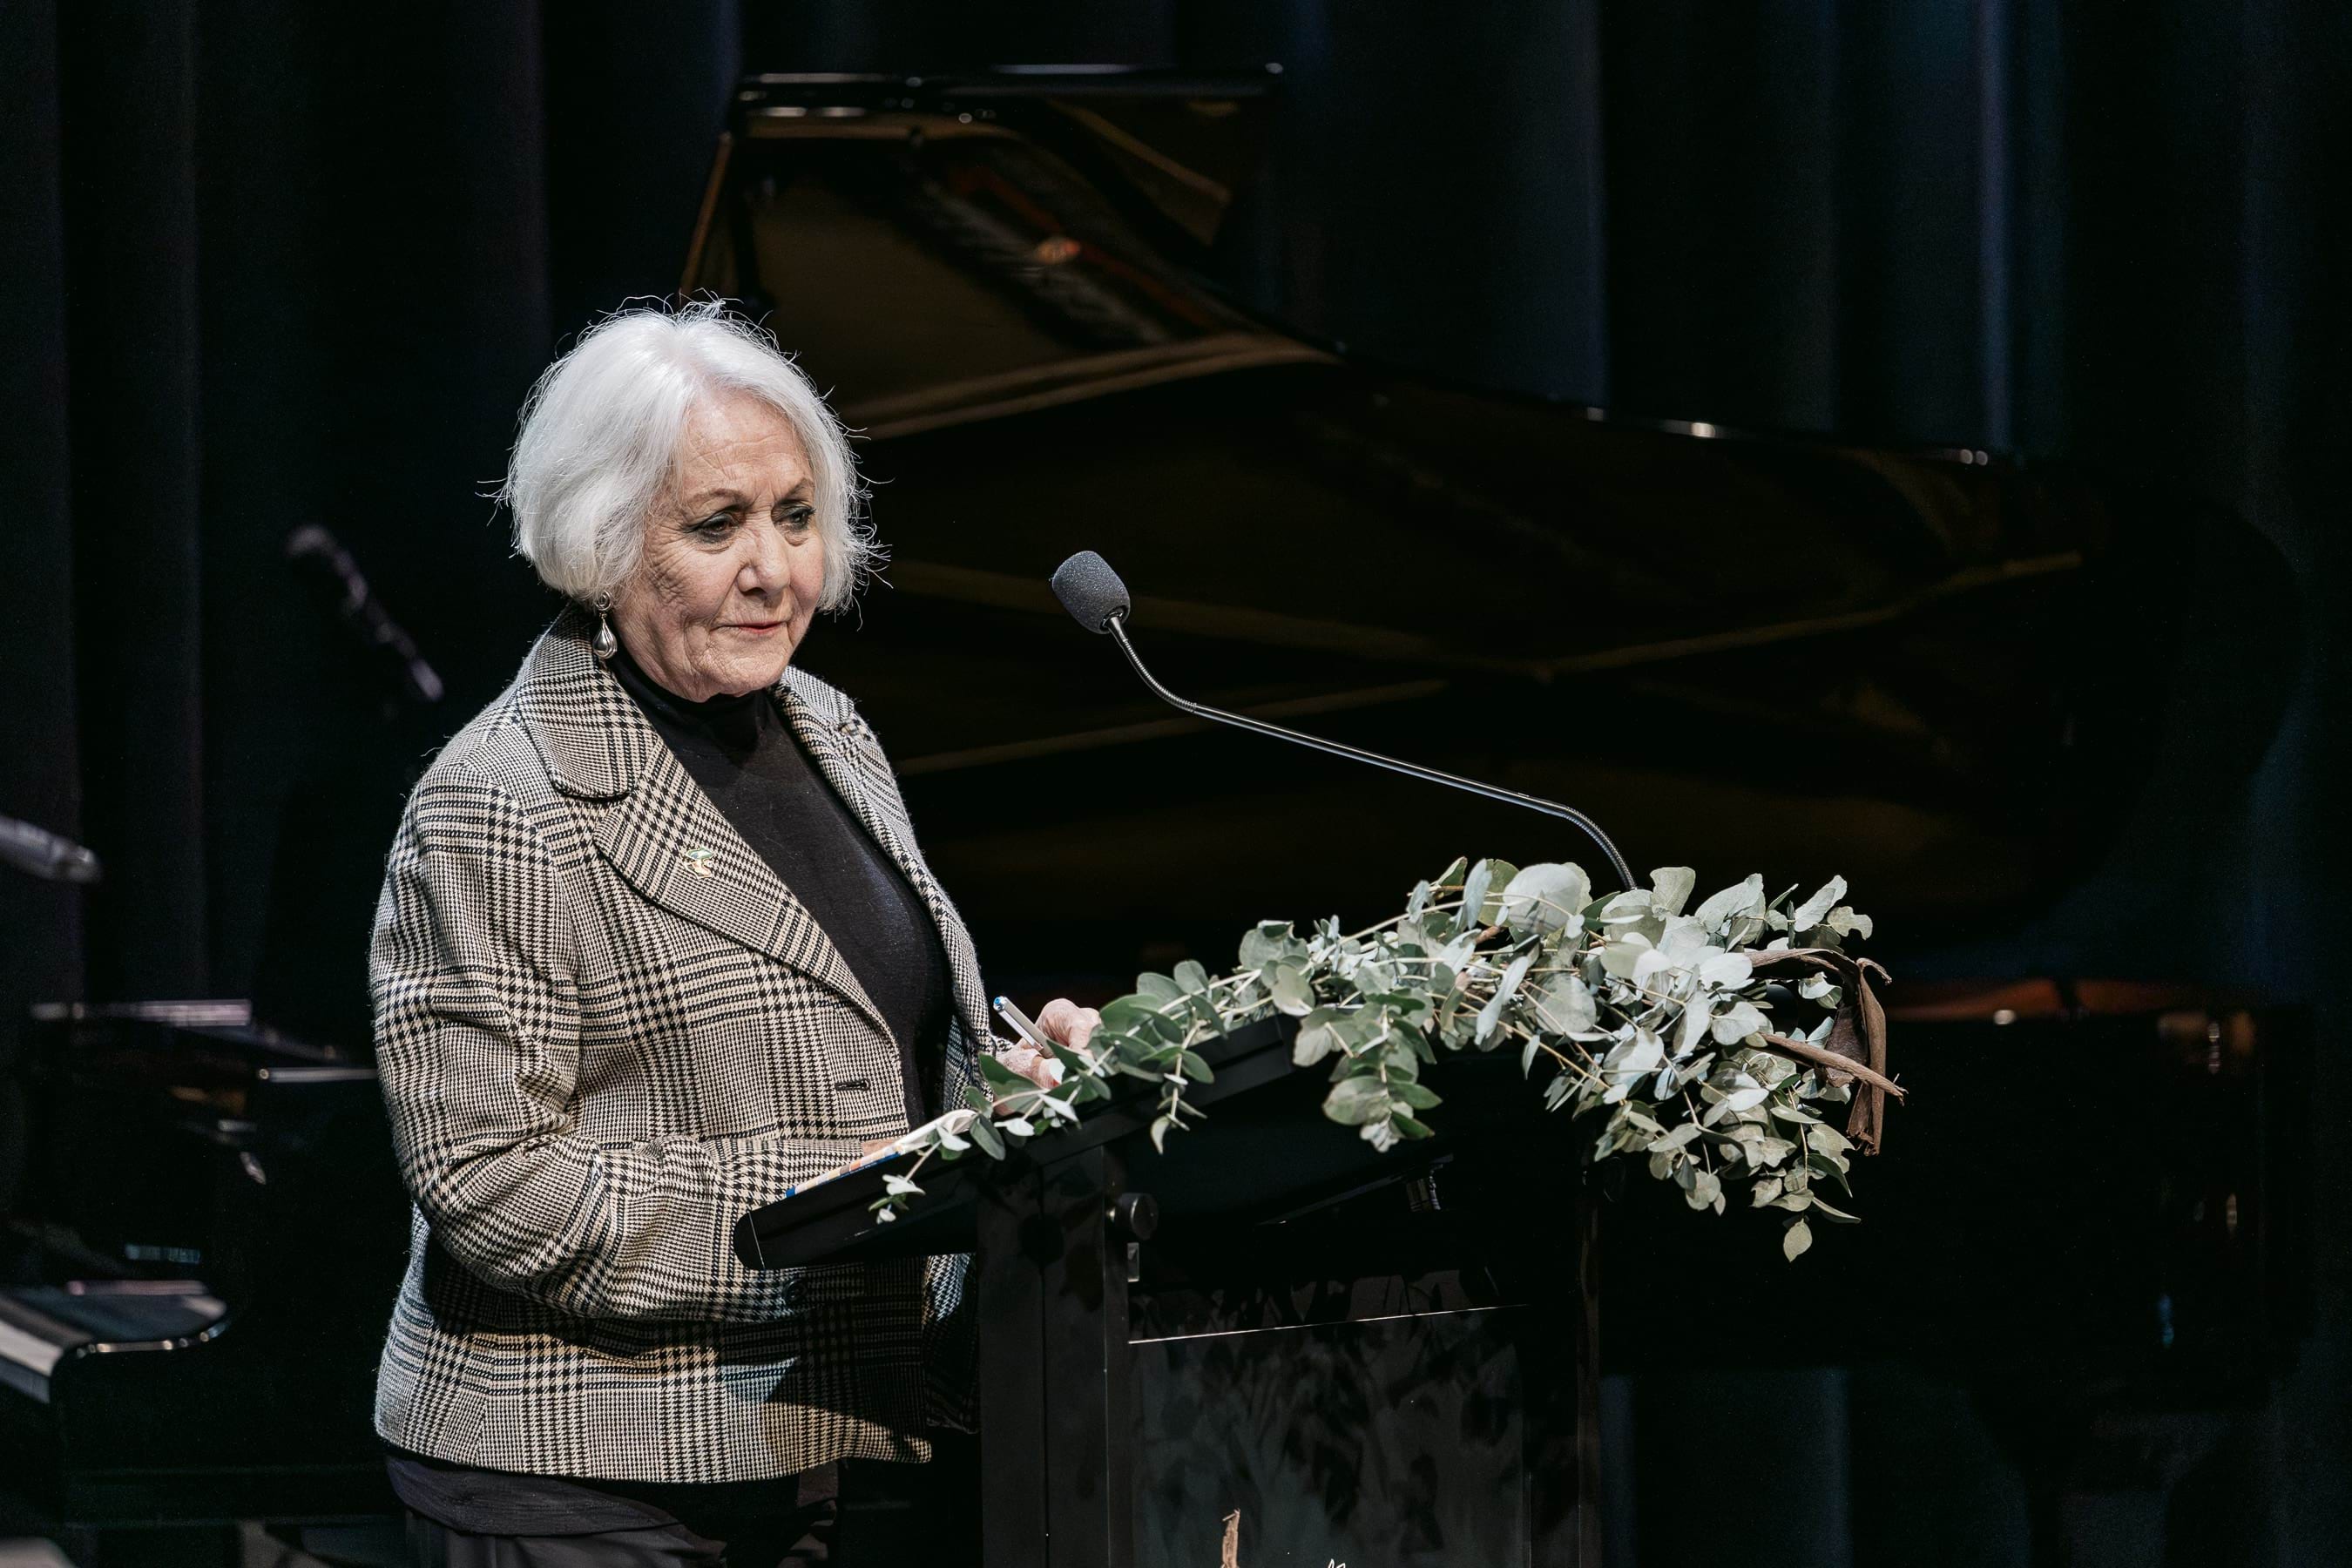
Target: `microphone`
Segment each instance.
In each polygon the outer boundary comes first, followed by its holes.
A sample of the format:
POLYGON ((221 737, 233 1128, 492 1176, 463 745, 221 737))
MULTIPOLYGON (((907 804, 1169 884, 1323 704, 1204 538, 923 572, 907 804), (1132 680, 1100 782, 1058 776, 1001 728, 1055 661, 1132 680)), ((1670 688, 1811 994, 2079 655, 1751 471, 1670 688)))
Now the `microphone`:
POLYGON ((360 644, 372 652, 381 651, 396 668, 402 691, 410 700, 430 706, 444 695, 444 683, 413 640, 377 601, 352 557, 331 531, 318 525, 304 525, 289 532, 284 547, 288 560, 309 575, 360 644))
POLYGON ((1088 630, 1099 634, 1108 634, 1114 619, 1123 619, 1132 608, 1126 586, 1104 558, 1093 551, 1083 551, 1070 556, 1052 574, 1050 588, 1067 612, 1088 630))
POLYGON ((100 881, 102 870, 99 858, 92 850, 33 825, 0 816, 0 861, 42 880, 85 884, 100 881))
POLYGON ((1085 550, 1067 558, 1053 574, 1049 585, 1063 606, 1083 627, 1113 637, 1139 679, 1157 697, 1187 713, 1373 765, 1404 775, 1449 786, 1568 821, 1586 833, 1605 855, 1624 889, 1637 886, 1628 864, 1611 838, 1589 816, 1563 805, 1406 762, 1188 700, 1170 691, 1146 668, 1126 633, 1132 601, 1123 582, 1098 552, 1085 550))

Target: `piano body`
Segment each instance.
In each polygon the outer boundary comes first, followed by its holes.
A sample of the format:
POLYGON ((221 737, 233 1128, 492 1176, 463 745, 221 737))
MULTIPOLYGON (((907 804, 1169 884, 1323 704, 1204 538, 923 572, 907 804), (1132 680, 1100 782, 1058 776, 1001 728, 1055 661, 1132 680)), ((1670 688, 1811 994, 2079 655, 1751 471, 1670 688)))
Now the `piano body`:
POLYGON ((371 1424, 372 1368, 404 1255, 405 1215, 373 1069, 237 1021, 243 1004, 160 1004, 41 1008, 26 1037, 29 1160, 10 1219, 11 1283, 0 1295, 0 1491, 52 1526, 92 1533, 385 1512, 392 1506, 371 1424))
POLYGON ((929 854, 983 934, 1051 933, 1074 971, 1131 969, 1134 931, 1220 950, 1259 913, 1378 913, 1454 854, 1587 855, 1567 829, 1181 719, 1151 701, 1118 658, 1076 638, 1043 581, 1070 550, 1099 548, 1139 596, 1133 628, 1177 689, 1581 806, 1607 825, 1639 868, 1664 855, 1726 876, 1842 871, 1888 927, 1920 943, 2027 909, 2077 876, 2105 845, 2116 794, 2143 773, 2159 691, 2145 672, 2176 608, 2149 586, 2188 519, 2178 500, 1970 450, 1901 451, 1610 417, 1601 411, 1468 389, 1357 360, 1253 314, 1209 280, 1247 240, 1247 176, 1267 84, 1129 74, 949 79, 753 77, 714 173, 685 285, 748 300, 857 429, 892 564, 849 635, 821 626, 800 657, 855 693, 891 745, 929 854))

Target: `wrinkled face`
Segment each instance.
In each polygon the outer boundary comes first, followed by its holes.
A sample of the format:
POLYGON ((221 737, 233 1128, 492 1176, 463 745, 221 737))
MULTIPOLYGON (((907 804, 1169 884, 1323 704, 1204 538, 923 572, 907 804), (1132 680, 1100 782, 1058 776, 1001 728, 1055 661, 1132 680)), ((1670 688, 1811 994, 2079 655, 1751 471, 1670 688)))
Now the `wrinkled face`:
POLYGON ((788 420, 746 393, 728 393, 705 403, 688 418, 671 489, 646 520, 641 568, 614 597, 611 616, 615 633, 635 660, 660 686, 691 701, 771 687, 780 679, 813 617, 822 591, 824 544, 814 522, 814 490, 805 449, 788 420))

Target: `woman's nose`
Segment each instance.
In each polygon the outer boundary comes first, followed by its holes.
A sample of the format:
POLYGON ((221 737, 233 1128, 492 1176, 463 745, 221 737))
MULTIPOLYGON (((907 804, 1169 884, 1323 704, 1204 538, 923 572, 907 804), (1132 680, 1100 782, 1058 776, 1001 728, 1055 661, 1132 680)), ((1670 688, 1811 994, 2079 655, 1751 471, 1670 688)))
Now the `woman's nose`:
POLYGON ((743 530, 748 544, 748 553, 739 573, 739 584, 747 592, 763 595, 772 593, 786 579, 787 574, 784 542, 779 531, 772 528, 755 527, 743 530))

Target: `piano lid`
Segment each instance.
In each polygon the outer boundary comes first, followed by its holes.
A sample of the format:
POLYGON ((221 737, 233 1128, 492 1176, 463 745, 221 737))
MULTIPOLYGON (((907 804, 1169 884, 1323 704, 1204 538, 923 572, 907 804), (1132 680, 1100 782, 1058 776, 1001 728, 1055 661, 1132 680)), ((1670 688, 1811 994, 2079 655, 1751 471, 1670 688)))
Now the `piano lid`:
POLYGON ((1064 619, 1044 580, 1070 550, 1099 548, 1136 590, 1139 646, 1177 690, 1583 806, 1611 828, 1637 867, 1689 861, 1712 883, 1759 869, 1778 887, 1843 872, 1864 908, 1927 935, 2044 897, 2104 847, 2119 792, 2143 773, 2162 684, 2147 673, 2175 612, 2135 580, 2136 564, 2177 539, 2178 503, 1970 451, 1902 451, 1608 417, 1599 411, 1468 389, 1355 361, 1253 314, 1211 281, 1223 216, 1244 183, 1267 84, 1108 72, 1077 78, 752 78, 714 175, 686 284, 750 300, 859 430, 892 566, 852 622, 819 627, 800 657, 856 696, 892 747, 933 862, 982 928, 1056 922, 1210 940, 1265 913, 1379 912, 1456 852, 1593 859, 1560 826, 1187 721, 1148 698, 1113 651, 1064 619))
POLYGON ((1204 258, 1231 199, 1226 166, 1259 117, 1263 82, 1121 74, 919 82, 892 78, 760 77, 740 89, 735 142, 725 151, 688 267, 688 283, 772 308, 849 424, 877 439, 1175 380, 1327 356, 1221 300, 1185 263, 1204 258))

